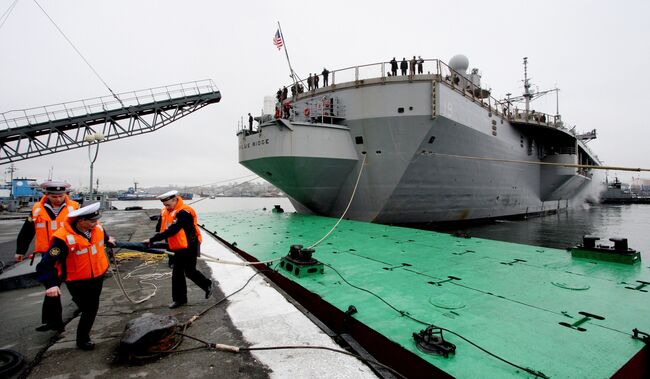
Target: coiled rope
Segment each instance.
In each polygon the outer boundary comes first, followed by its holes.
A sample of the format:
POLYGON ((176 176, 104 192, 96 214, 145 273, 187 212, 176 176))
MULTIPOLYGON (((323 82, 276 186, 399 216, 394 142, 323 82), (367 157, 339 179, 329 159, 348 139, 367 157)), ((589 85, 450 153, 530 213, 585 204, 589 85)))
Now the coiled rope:
MULTIPOLYGON (((150 299, 156 295, 158 287, 152 281, 167 279, 171 277, 171 271, 160 273, 133 275, 136 272, 152 265, 153 260, 150 260, 137 267, 122 278, 119 269, 119 265, 115 262, 109 265, 109 269, 113 275, 113 277, 127 300, 133 304, 140 304, 150 299), (139 279, 138 284, 145 284, 153 287, 153 291, 148 295, 140 299, 133 299, 127 292, 123 282, 124 279, 130 279, 132 278, 139 279)), ((132 253, 126 253, 130 254, 137 255, 132 253)))
MULTIPOLYGON (((150 299, 156 294, 158 287, 153 281, 157 281, 167 279, 171 277, 171 271, 166 272, 134 275, 138 271, 151 266, 155 262, 160 259, 150 259, 122 277, 117 263, 109 264, 109 269, 112 273, 117 284, 128 301, 134 304, 140 304, 150 299), (153 287, 153 292, 146 296, 140 299, 134 299, 128 294, 123 282, 125 279, 139 279, 138 284, 145 284, 153 287)), ((207 262, 220 264, 240 266, 249 266, 263 264, 270 264, 281 259, 281 258, 258 262, 228 261, 208 255, 202 255, 197 258, 207 262)), ((161 251, 156 254, 141 252, 140 253, 126 252, 122 253, 118 256, 123 259, 130 257, 143 257, 150 256, 157 257, 163 254, 171 256, 174 256, 174 253, 169 251, 161 251)))

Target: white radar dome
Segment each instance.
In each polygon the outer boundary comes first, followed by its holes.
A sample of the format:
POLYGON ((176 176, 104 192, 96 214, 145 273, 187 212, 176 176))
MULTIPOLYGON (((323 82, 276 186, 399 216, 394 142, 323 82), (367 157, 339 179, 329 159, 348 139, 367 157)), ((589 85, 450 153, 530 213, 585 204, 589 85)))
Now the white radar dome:
POLYGON ((275 104, 276 100, 274 96, 264 96, 263 109, 263 114, 266 114, 273 115, 275 111, 275 104))
POLYGON ((458 72, 464 74, 467 70, 469 66, 469 61, 467 57, 464 55, 460 54, 452 57, 449 62, 449 67, 458 72))

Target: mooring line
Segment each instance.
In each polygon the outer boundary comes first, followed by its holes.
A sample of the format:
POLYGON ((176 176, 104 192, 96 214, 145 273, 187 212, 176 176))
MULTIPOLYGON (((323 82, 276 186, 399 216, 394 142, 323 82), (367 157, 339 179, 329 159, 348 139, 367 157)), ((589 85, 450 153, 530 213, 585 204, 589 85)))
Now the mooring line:
POLYGON ((363 172, 367 155, 365 153, 359 172, 354 188, 349 201, 346 208, 334 226, 332 227, 328 233, 315 243, 308 247, 309 249, 313 248, 318 245, 330 235, 335 229, 339 224, 346 214, 349 209, 352 202, 355 196, 358 186, 360 178, 363 172))
POLYGON ((529 164, 561 167, 590 169, 609 170, 621 171, 646 172, 650 172, 650 168, 639 168, 615 166, 609 166, 589 165, 565 163, 547 162, 516 160, 502 159, 498 158, 482 157, 468 156, 451 154, 437 153, 430 153, 434 155, 454 158, 476 160, 492 161, 497 162, 506 163, 529 164))

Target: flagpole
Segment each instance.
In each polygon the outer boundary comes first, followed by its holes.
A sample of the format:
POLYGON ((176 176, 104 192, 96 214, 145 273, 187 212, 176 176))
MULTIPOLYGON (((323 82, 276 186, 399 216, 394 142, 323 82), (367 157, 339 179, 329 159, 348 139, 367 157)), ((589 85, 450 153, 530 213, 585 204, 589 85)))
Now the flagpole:
POLYGON ((284 38, 282 30, 279 21, 278 22, 278 29, 280 33, 280 35, 282 39, 284 49, 288 64, 290 69, 291 77, 293 81, 293 82, 295 86, 296 81, 294 72, 291 65, 286 45, 286 39, 284 38))

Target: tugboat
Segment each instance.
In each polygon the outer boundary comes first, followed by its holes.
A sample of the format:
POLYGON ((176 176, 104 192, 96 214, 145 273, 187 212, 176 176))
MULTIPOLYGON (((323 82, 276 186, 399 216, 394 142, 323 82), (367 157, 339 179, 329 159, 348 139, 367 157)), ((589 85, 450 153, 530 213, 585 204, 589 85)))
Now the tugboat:
POLYGON ((644 187, 640 186, 638 191, 633 191, 632 186, 621 182, 617 176, 613 182, 607 184, 607 190, 601 195, 600 202, 604 204, 627 204, 650 203, 650 192, 646 191, 644 187))
POLYGON ((129 187, 127 191, 122 193, 118 194, 117 199, 121 201, 126 201, 147 200, 156 200, 156 195, 140 190, 138 190, 138 182, 134 182, 134 187, 129 187))

